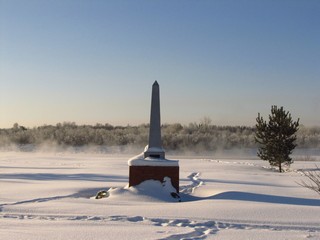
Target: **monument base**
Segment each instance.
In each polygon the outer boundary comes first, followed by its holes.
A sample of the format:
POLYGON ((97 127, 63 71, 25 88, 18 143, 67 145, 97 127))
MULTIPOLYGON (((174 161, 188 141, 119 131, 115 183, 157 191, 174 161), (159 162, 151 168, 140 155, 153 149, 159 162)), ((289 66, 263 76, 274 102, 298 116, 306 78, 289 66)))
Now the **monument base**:
POLYGON ((129 166, 129 187, 138 185, 142 182, 148 180, 157 180, 163 183, 164 177, 169 177, 171 180, 172 185, 176 190, 177 193, 179 193, 179 166, 129 166))

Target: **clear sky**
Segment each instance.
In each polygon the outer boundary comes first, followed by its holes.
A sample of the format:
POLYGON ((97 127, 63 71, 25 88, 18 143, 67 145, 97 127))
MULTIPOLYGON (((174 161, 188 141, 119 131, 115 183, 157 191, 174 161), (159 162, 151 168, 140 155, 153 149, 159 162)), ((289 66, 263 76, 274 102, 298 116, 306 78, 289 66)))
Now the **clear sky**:
POLYGON ((258 112, 267 118, 272 105, 282 106, 291 113, 294 119, 299 117, 302 124, 309 126, 320 125, 320 0, 314 0, 175 0, 44 0, 0 0, 0 128, 12 127, 15 122, 28 127, 70 121, 82 124, 109 123, 115 125, 135 125, 149 122, 151 87, 155 79, 160 83, 162 123, 187 123, 199 121, 204 117, 210 117, 215 125, 254 125, 258 112))

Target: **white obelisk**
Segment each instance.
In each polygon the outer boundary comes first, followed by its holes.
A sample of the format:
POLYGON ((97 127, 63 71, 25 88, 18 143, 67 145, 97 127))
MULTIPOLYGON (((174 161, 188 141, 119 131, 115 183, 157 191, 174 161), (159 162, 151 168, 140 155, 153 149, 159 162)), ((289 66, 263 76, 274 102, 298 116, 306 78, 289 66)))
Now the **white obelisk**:
POLYGON ((135 186, 147 180, 157 180, 163 183, 168 180, 165 179, 170 179, 172 185, 175 189, 177 194, 179 191, 179 164, 177 160, 171 160, 165 159, 165 152, 162 146, 161 139, 161 130, 160 107, 160 102, 159 85, 156 80, 152 86, 151 109, 150 119, 149 142, 144 151, 144 152, 128 160, 129 170, 129 186, 135 186))
POLYGON ((156 80, 152 86, 151 108, 150 120, 149 139, 149 144, 146 149, 144 153, 144 157, 146 158, 148 157, 165 159, 165 152, 163 148, 162 149, 161 136, 161 126, 160 105, 160 96, 159 85, 157 81, 156 80))

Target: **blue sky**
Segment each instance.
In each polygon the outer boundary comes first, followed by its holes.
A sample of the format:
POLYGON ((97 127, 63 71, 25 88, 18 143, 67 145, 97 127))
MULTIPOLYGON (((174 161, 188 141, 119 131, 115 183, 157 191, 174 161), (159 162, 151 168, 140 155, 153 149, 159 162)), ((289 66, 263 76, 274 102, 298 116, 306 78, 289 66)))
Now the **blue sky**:
POLYGON ((215 125, 254 125, 258 112, 267 117, 272 105, 282 106, 291 113, 294 119, 299 117, 302 124, 309 126, 320 125, 320 1, 316 0, 215 0, 145 1, 71 0, 0 0, 0 128, 11 127, 15 122, 30 127, 67 121, 73 121, 79 124, 109 123, 115 125, 134 125, 149 122, 151 87, 155 79, 160 83, 162 123, 185 123, 199 121, 204 117, 210 117, 215 125))

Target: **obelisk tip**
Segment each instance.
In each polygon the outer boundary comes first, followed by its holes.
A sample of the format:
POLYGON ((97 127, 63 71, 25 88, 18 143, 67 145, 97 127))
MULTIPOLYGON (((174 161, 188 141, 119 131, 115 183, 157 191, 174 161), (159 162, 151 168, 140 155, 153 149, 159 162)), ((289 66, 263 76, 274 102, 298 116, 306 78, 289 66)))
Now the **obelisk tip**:
POLYGON ((159 85, 156 79, 153 85, 159 85))

